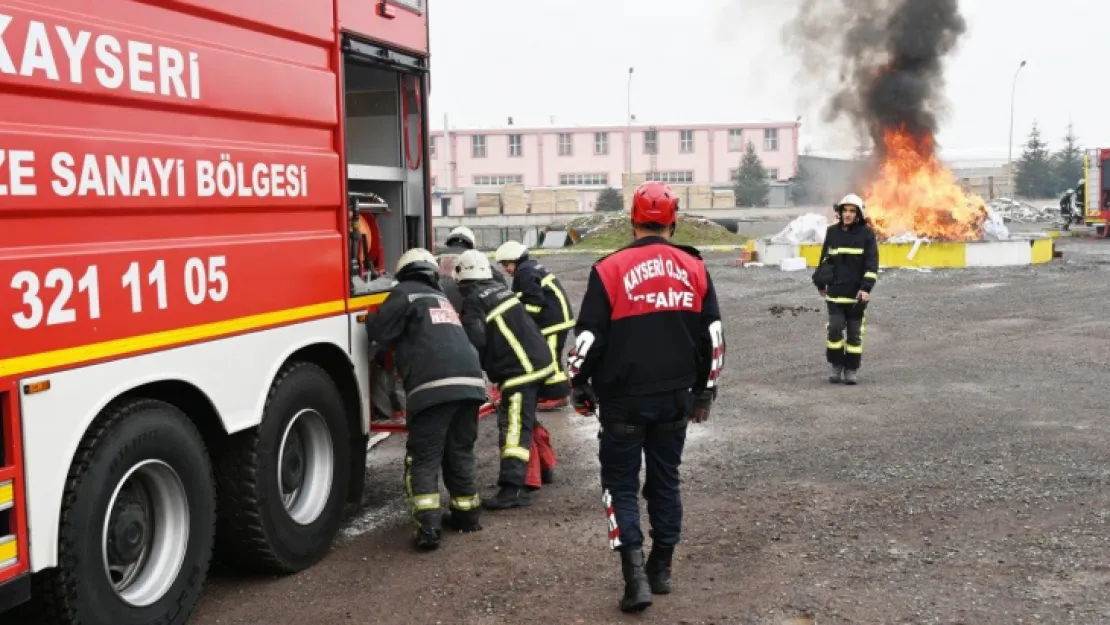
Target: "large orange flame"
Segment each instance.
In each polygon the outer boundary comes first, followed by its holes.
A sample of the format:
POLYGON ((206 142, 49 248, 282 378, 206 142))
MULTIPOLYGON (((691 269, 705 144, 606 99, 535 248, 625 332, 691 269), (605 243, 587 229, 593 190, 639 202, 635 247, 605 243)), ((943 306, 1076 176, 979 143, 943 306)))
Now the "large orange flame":
POLYGON ((874 178, 865 188, 866 215, 879 239, 910 235, 941 241, 959 241, 982 240, 983 226, 988 216, 985 202, 978 196, 964 192, 953 174, 936 158, 932 135, 915 137, 903 127, 884 131, 884 157, 874 178))

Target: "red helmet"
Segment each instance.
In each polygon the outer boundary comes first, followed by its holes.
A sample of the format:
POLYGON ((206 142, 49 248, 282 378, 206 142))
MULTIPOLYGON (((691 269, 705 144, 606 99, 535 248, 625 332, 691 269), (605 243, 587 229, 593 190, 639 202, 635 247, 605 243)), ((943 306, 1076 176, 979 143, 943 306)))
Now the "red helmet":
POLYGON ((644 224, 653 223, 665 226, 674 225, 677 217, 678 199, 666 183, 656 182, 647 182, 639 187, 634 194, 631 221, 636 224, 644 224))

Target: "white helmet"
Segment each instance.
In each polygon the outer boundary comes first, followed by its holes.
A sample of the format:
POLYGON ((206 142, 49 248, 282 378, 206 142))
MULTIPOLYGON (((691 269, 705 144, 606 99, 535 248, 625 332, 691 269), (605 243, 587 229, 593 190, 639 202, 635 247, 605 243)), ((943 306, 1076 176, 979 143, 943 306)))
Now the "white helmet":
POLYGON ((399 275, 403 270, 412 265, 418 263, 424 263, 428 265, 425 269, 429 268, 434 269, 438 272, 438 263, 434 255, 426 249, 422 248, 414 248, 405 252, 399 259, 396 266, 395 275, 399 275))
POLYGON ((458 281, 485 280, 492 279, 492 269, 488 257, 484 254, 476 250, 467 250, 457 257, 455 267, 455 276, 458 281))
POLYGON ((862 198, 855 194, 847 194, 837 205, 837 209, 838 211, 847 205, 852 205, 857 207, 861 212, 864 207, 864 202, 862 198))
POLYGON ((501 245, 495 252, 495 259, 498 263, 507 262, 517 262, 528 253, 528 249, 524 245, 519 242, 510 240, 501 245))
POLYGON ((1074 190, 1069 188, 1065 193, 1065 195, 1072 195, 1074 194, 1074 190))
POLYGON ((448 246, 452 246, 452 242, 455 241, 470 249, 476 248, 476 238, 473 232, 470 228, 463 226, 459 226, 450 231, 445 243, 448 246))

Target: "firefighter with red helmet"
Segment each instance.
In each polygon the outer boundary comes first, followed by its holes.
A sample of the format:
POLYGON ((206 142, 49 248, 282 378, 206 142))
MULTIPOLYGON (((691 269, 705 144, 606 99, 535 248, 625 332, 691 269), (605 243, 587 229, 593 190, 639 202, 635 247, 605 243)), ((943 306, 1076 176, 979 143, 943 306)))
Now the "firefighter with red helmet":
POLYGON ((625 612, 639 612, 652 604, 652 594, 671 593, 671 561, 681 533, 682 513, 679 471, 688 422, 701 423, 708 419, 723 364, 725 346, 722 323, 713 283, 697 249, 671 243, 677 220, 678 199, 666 184, 646 183, 635 192, 631 217, 635 240, 628 246, 597 261, 591 270, 575 328, 576 342, 568 358, 574 408, 581 415, 597 414, 600 420, 599 451, 603 497, 610 518, 609 547, 620 552, 625 589, 619 608, 625 612), (646 463, 646 481, 643 489, 651 525, 652 549, 645 563, 638 500, 640 463, 646 463))

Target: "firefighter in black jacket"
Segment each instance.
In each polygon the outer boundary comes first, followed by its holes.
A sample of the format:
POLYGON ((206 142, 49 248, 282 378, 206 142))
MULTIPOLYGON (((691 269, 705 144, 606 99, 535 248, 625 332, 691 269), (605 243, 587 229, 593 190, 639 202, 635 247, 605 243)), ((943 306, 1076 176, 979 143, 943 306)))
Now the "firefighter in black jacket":
POLYGON ((451 516, 443 520, 448 526, 461 531, 480 531, 480 499, 477 491, 474 448, 477 435, 479 408, 486 399, 486 390, 479 355, 469 340, 456 312, 438 286, 438 269, 435 257, 428 250, 417 248, 408 251, 399 259, 395 277, 398 282, 378 311, 367 320, 367 332, 374 348, 394 347, 394 359, 401 374, 407 398, 408 426, 404 479, 415 525, 415 543, 418 549, 431 550, 438 547, 441 533, 439 474, 442 466, 444 482, 450 495, 451 516))
POLYGON ((568 335, 575 322, 570 302, 560 281, 541 264, 529 256, 527 248, 517 241, 508 241, 496 250, 495 259, 512 278, 512 288, 540 329, 559 368, 555 374, 545 382, 540 394, 540 410, 566 407, 570 390, 569 383, 561 364, 568 335))
POLYGON ((871 292, 878 278, 879 256, 875 235, 865 221, 863 200, 858 195, 850 194, 834 207, 839 221, 828 228, 820 257, 821 261, 814 275, 814 284, 826 300, 829 318, 827 326, 826 356, 832 370, 829 380, 833 383, 856 384, 863 350, 863 339, 866 332, 866 311, 871 292))
POLYGON ((708 419, 724 360, 725 345, 718 303, 712 282, 697 249, 670 243, 677 222, 677 198, 666 184, 652 182, 641 186, 635 194, 632 212, 634 243, 598 261, 591 271, 575 330, 576 342, 568 358, 574 407, 581 415, 593 414, 600 403, 600 458, 603 499, 608 509, 610 547, 621 552, 625 591, 619 607, 626 612, 639 612, 652 604, 652 595, 671 592, 671 560, 681 535, 682 511, 679 471, 688 422, 700 423, 708 419), (646 459, 646 480, 642 494, 647 499, 653 545, 645 566, 637 491, 642 457, 646 459))
MULTIPOLYGON (((457 311, 461 311, 463 297, 454 278, 454 265, 459 255, 468 250, 476 249, 476 239, 472 230, 464 226, 459 226, 451 230, 445 242, 443 249, 438 250, 437 260, 440 268, 440 285, 457 311)), ((508 281, 502 273, 494 269, 492 274, 503 284, 508 285, 508 281)))
POLYGON ((455 275, 464 298, 462 309, 462 322, 471 341, 480 353, 482 366, 491 382, 500 385, 501 399, 498 410, 500 457, 499 492, 483 502, 486 508, 494 510, 530 506, 531 494, 524 488, 535 420, 539 389, 555 370, 556 365, 538 328, 525 311, 523 305, 509 289, 493 278, 491 265, 487 256, 474 249, 460 254, 455 266, 455 275))

